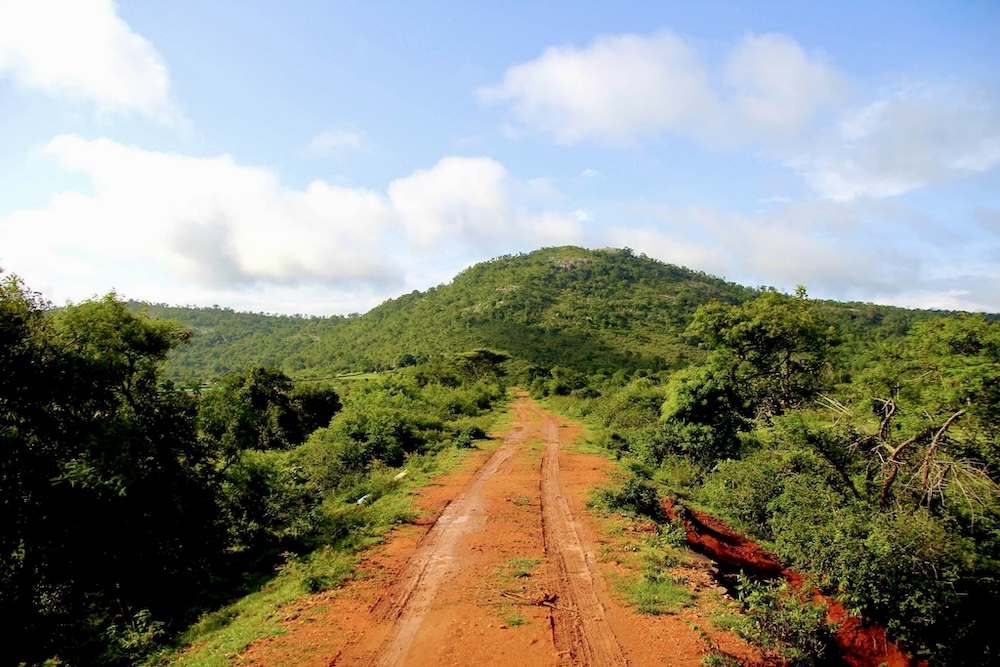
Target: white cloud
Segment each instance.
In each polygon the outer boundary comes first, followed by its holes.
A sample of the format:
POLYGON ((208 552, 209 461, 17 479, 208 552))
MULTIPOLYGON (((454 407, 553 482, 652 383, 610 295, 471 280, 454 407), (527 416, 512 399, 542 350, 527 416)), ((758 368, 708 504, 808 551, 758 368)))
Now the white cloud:
POLYGON ((547 135, 559 143, 570 144, 588 141, 621 146, 669 134, 683 135, 717 148, 752 143, 762 148, 765 156, 796 170, 818 197, 839 200, 893 197, 970 174, 988 171, 1000 164, 1000 97, 996 90, 969 86, 913 86, 851 108, 847 106, 849 82, 821 53, 809 53, 790 36, 779 34, 746 35, 737 42, 716 72, 693 46, 673 33, 663 31, 647 36, 629 34, 599 38, 586 47, 550 47, 537 59, 508 68, 499 84, 477 90, 482 102, 507 106, 517 126, 547 135))
POLYGON ((85 174, 92 181, 93 193, 66 192, 53 196, 45 209, 13 213, 0 221, 5 238, 4 255, 21 260, 35 256, 41 270, 57 269, 59 256, 70 256, 99 268, 106 262, 139 261, 194 282, 217 286, 269 282, 393 279, 393 274, 376 250, 394 223, 386 201, 375 193, 314 182, 304 190, 285 189, 268 170, 237 165, 228 157, 198 158, 141 150, 104 139, 88 141, 69 134, 53 139, 43 150, 65 168, 85 174), (45 249, 44 256, 36 256, 37 248, 45 249))
POLYGON ((827 136, 802 154, 788 161, 788 165, 802 172, 808 184, 819 196, 842 201, 863 197, 894 197, 926 186, 944 183, 966 174, 985 172, 1000 164, 1000 101, 995 94, 969 89, 925 88, 918 90, 903 90, 847 114, 827 136))
POLYGON ((792 38, 779 34, 748 35, 736 44, 723 71, 712 72, 699 52, 683 39, 665 30, 649 36, 631 34, 601 37, 585 48, 551 47, 535 60, 508 68, 499 84, 479 89, 478 97, 487 104, 509 104, 512 115, 522 126, 550 135, 559 143, 590 141, 614 145, 630 144, 642 138, 673 132, 693 136, 709 143, 722 145, 750 141, 785 141, 799 134, 822 110, 841 101, 844 88, 843 77, 820 57, 808 55, 792 38))
POLYGON ((339 155, 346 151, 355 151, 363 149, 366 145, 365 134, 359 130, 347 128, 327 128, 316 135, 302 151, 303 155, 311 157, 329 157, 339 155))
POLYGON ((538 59, 509 68, 500 84, 478 90, 479 98, 486 103, 510 103, 516 119, 524 125, 551 135, 560 143, 575 143, 586 139, 613 144, 628 144, 640 137, 687 124, 705 112, 714 110, 715 103, 700 58, 682 39, 664 30, 648 37, 633 34, 600 38, 587 48, 553 47, 546 50, 538 59))
POLYGON ((574 242, 583 237, 579 227, 571 217, 552 212, 530 213, 521 209, 516 197, 517 189, 527 190, 537 197, 537 179, 526 184, 516 184, 503 165, 489 158, 445 157, 431 168, 394 181, 389 185, 388 192, 393 209, 397 212, 410 241, 419 248, 428 249, 444 243, 464 243, 500 252, 498 248, 521 246, 530 239, 539 239, 548 242, 574 242))
POLYGON ((487 158, 446 157, 430 168, 390 182, 385 193, 315 181, 303 189, 284 187, 274 173, 262 168, 240 165, 228 156, 202 158, 138 149, 108 139, 86 140, 71 134, 52 139, 43 150, 63 168, 84 174, 92 184, 89 192, 71 191, 54 194, 44 208, 16 211, 0 219, 0 266, 19 274, 53 299, 81 299, 116 288, 133 297, 188 303, 198 300, 181 294, 216 295, 217 302, 258 304, 247 293, 285 295, 276 310, 293 313, 311 309, 298 304, 309 291, 308 304, 325 297, 329 306, 312 312, 330 312, 336 288, 349 286, 367 308, 375 298, 393 297, 404 284, 425 287, 420 267, 447 255, 455 272, 468 264, 506 252, 580 240, 583 234, 573 216, 532 208, 518 197, 530 188, 512 177, 501 164, 487 158))
POLYGON ((841 223, 836 219, 842 212, 811 207, 813 226, 804 226, 795 219, 806 211, 799 207, 793 217, 787 209, 748 215, 693 206, 680 209, 663 208, 654 212, 652 221, 635 228, 619 227, 612 230, 612 243, 643 249, 651 256, 733 279, 756 284, 762 282, 787 287, 801 283, 841 288, 879 283, 879 258, 862 246, 855 245, 849 234, 838 231, 837 235, 828 232, 841 223), (816 219, 825 213, 826 219, 816 219))
POLYGON ((418 246, 427 248, 446 240, 475 238, 504 233, 511 219, 506 170, 501 164, 489 158, 448 157, 441 160, 433 167, 394 181, 388 187, 389 197, 395 210, 399 212, 409 238, 418 246))
POLYGON ((807 123, 825 108, 834 107, 844 99, 847 83, 842 75, 819 56, 810 57, 794 39, 780 34, 766 34, 761 36, 748 35, 736 46, 725 69, 724 80, 731 87, 737 116, 748 126, 763 135, 790 138, 797 137, 807 123))
POLYGON ((3 0, 0 4, 0 76, 8 76, 22 86, 41 90, 52 95, 84 100, 95 104, 99 111, 134 111, 168 123, 184 122, 169 98, 169 73, 160 56, 150 42, 134 32, 119 16, 113 0, 3 0))

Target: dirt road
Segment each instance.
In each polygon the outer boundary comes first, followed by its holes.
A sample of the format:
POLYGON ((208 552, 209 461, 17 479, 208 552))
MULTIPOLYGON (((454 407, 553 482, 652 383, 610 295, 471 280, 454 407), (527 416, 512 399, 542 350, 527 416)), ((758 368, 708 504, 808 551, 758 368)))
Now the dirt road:
POLYGON ((606 583, 616 564, 596 558, 607 540, 589 524, 584 506, 589 490, 606 480, 610 464, 602 458, 567 449, 580 434, 580 427, 544 412, 525 395, 515 400, 516 423, 497 449, 474 453, 465 471, 449 475, 421 492, 421 504, 438 517, 428 526, 407 526, 371 555, 363 566, 372 576, 316 598, 288 614, 287 633, 251 647, 240 663, 259 665, 459 665, 534 666, 698 665, 707 648, 705 636, 692 629, 700 616, 694 609, 670 616, 642 616, 616 603, 606 583))

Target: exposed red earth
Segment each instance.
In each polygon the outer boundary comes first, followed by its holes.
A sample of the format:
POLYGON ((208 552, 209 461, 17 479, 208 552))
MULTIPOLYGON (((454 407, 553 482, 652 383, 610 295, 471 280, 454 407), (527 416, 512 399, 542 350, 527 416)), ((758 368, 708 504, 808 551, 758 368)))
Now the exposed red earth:
MULTIPOLYGON (((491 445, 472 453, 459 469, 414 492, 423 519, 392 531, 383 545, 368 551, 361 565, 366 575, 280 610, 285 633, 255 643, 234 660, 234 664, 267 666, 446 665, 507 666, 657 665, 696 667, 713 647, 752 665, 770 665, 758 650, 712 624, 708 616, 723 608, 728 599, 712 577, 711 564, 687 564, 682 575, 693 597, 692 604, 665 615, 641 615, 619 600, 611 583, 635 574, 616 555, 624 536, 655 532, 656 526, 615 516, 613 529, 585 509, 591 490, 607 482, 612 463, 571 446, 581 436, 581 426, 546 413, 524 394, 512 404, 516 419, 508 433, 495 434, 491 445)), ((701 543, 712 543, 723 566, 742 567, 744 562, 773 569, 768 572, 791 577, 766 552, 703 515, 694 514, 701 543)), ((857 634, 858 649, 842 642, 848 665, 912 665, 882 635, 857 634)))
MULTIPOLYGON (((785 578, 795 589, 801 589, 806 582, 803 576, 782 566, 776 557, 754 542, 738 534, 721 521, 707 514, 686 508, 680 511, 670 501, 662 500, 663 510, 671 517, 680 516, 684 524, 688 543, 692 548, 719 563, 721 568, 734 573, 740 571, 756 579, 770 579, 785 578)), ((857 618, 850 615, 844 605, 816 591, 811 591, 812 598, 827 605, 829 621, 839 625, 835 638, 844 663, 852 667, 866 667, 882 665, 889 667, 927 667, 925 663, 910 658, 895 644, 889 641, 883 628, 864 624, 857 618)))

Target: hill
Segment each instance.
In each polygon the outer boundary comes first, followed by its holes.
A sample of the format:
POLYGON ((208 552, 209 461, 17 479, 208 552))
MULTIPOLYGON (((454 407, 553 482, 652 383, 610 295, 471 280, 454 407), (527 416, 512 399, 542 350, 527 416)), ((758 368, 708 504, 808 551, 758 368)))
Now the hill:
MULTIPOLYGON (((239 313, 220 308, 196 309, 132 303, 153 315, 177 320, 194 332, 192 343, 175 352, 166 373, 175 380, 190 381, 241 369, 254 363, 272 364, 300 378, 328 376, 348 371, 387 369, 462 350, 483 347, 505 350, 527 363, 549 367, 557 364, 586 372, 642 368, 654 371, 681 367, 702 357, 700 351, 684 342, 681 335, 698 306, 715 300, 737 304, 753 298, 766 289, 746 287, 703 273, 637 255, 627 248, 590 250, 577 247, 560 247, 501 257, 469 267, 447 284, 393 298, 361 316, 309 317, 239 313)), ((912 321, 933 316, 931 312, 872 305, 824 303, 829 319, 850 336, 881 337, 904 333, 912 321)))

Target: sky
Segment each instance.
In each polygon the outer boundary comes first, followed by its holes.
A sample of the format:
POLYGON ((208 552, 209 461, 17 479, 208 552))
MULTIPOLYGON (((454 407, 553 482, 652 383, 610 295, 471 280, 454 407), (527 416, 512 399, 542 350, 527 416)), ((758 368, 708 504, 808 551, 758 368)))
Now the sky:
POLYGON ((1000 312, 1000 4, 994 0, 841 2, 553 1, 231 0, 0 0, 0 266, 57 305, 115 292, 124 298, 259 312, 322 315, 364 312, 387 299, 444 283, 475 262, 549 246, 619 247, 745 284, 791 291, 801 283, 813 297, 931 308, 1000 312))

